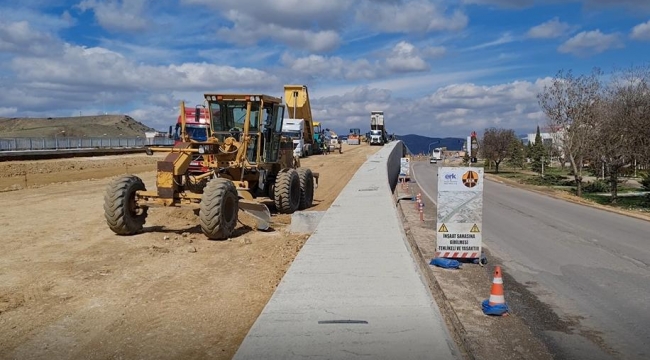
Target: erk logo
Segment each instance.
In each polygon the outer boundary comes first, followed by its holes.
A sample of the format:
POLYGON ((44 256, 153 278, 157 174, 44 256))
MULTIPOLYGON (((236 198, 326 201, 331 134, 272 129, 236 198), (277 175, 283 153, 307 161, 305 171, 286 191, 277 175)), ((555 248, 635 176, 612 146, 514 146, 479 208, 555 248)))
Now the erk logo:
POLYGON ((456 180, 456 174, 446 174, 445 177, 446 180, 456 180))

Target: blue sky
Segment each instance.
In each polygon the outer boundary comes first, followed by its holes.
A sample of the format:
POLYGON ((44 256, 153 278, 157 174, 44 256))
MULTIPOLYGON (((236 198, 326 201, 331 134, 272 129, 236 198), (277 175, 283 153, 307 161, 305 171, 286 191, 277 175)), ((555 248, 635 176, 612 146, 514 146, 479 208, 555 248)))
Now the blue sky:
POLYGON ((465 136, 474 130, 480 133, 488 126, 512 128, 522 134, 546 123, 535 96, 559 69, 572 69, 580 74, 597 65, 606 71, 650 61, 650 0, 430 0, 187 0, 165 1, 143 0, 3 0, 0 4, 0 117, 91 115, 105 112, 128 114, 148 125, 162 130, 175 121, 180 99, 193 105, 201 102, 203 92, 254 92, 281 96, 283 84, 308 84, 315 119, 344 134, 353 126, 368 131, 370 110, 385 110, 388 132, 434 136, 465 136))

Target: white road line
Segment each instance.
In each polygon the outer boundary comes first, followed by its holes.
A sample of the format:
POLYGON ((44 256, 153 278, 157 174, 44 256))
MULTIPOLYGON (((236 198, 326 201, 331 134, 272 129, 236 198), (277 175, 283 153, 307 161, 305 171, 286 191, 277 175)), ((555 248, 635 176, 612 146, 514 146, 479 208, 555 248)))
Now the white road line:
POLYGON ((419 182, 415 174, 415 166, 413 169, 413 178, 415 179, 416 183, 420 189, 434 204, 437 208, 437 203, 434 197, 433 197, 421 186, 419 186, 419 182))

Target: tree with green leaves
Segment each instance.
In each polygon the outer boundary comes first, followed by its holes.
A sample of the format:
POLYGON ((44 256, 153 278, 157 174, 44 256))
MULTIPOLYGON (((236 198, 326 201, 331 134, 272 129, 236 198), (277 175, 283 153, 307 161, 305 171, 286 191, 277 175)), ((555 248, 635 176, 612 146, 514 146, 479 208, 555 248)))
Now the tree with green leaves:
POLYGON ((526 158, 531 159, 532 157, 532 142, 531 144, 530 140, 526 146, 525 150, 525 154, 526 158))
POLYGON ((532 144, 530 156, 531 160, 531 169, 536 172, 541 173, 543 168, 548 166, 549 162, 549 156, 547 147, 544 145, 539 126, 537 126, 535 140, 533 144, 532 144))
POLYGON ((465 152, 465 153, 462 159, 462 164, 466 166, 469 165, 470 161, 470 156, 469 152, 465 152))
POLYGON ((526 150, 521 140, 514 138, 510 144, 509 153, 509 157, 507 161, 508 165, 514 168, 518 168, 523 169, 525 162, 526 150))

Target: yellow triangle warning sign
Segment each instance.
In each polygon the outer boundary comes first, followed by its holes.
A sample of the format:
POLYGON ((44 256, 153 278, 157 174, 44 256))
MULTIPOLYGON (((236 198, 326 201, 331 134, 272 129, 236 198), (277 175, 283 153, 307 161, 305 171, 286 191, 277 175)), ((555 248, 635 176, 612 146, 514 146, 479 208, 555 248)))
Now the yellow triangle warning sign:
POLYGON ((448 232, 448 230, 445 224, 443 223, 438 230, 438 232, 448 232))
POLYGON ((474 224, 470 231, 472 233, 479 233, 480 231, 477 225, 478 224, 474 224))

